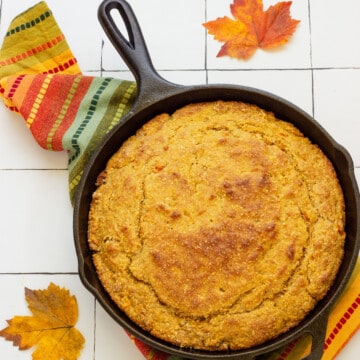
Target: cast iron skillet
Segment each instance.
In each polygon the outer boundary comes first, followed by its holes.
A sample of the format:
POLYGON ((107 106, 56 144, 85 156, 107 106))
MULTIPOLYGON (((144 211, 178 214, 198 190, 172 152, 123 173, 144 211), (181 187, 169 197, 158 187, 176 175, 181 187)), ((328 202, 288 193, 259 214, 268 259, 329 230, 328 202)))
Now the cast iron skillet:
POLYGON ((99 7, 99 19, 106 33, 135 76, 138 87, 138 98, 131 111, 103 140, 94 153, 85 170, 77 191, 74 208, 74 235, 81 280, 109 314, 124 328, 135 336, 156 349, 188 359, 240 359, 245 360, 260 359, 262 355, 287 344, 305 334, 310 334, 313 340, 311 353, 306 359, 311 360, 320 359, 323 352, 325 334, 329 313, 348 281, 358 256, 360 240, 359 235, 359 195, 354 173, 353 164, 348 152, 336 143, 323 128, 307 114, 292 104, 278 97, 266 92, 242 86, 226 85, 181 86, 169 82, 160 77, 153 66, 137 20, 129 4, 122 0, 105 0, 99 7), (224 352, 214 352, 200 351, 177 347, 155 338, 132 322, 112 301, 102 286, 97 276, 92 260, 92 255, 87 242, 88 215, 92 194, 95 189, 95 181, 98 175, 105 167, 108 160, 124 141, 152 117, 163 112, 172 112, 188 103, 220 100, 236 100, 255 104, 266 110, 274 112, 277 117, 292 123, 321 148, 332 162, 335 168, 345 195, 346 209, 346 244, 344 260, 334 284, 330 291, 305 320, 296 327, 273 340, 261 345, 244 350, 224 352), (119 12, 127 30, 127 39, 119 30, 111 13, 114 9, 119 12))

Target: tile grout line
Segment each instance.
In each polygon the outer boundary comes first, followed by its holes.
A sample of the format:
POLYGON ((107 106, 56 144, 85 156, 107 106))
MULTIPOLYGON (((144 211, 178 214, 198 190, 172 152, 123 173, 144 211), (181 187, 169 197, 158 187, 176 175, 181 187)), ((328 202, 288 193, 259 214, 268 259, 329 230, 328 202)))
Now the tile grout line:
POLYGON ((3 172, 12 171, 66 171, 69 169, 67 168, 17 168, 13 167, 15 168, 0 168, 0 171, 5 171, 3 172))
POLYGON ((77 276, 80 274, 77 272, 0 272, 0 276, 30 276, 37 275, 41 276, 54 275, 66 275, 77 276))
MULTIPOLYGON (((176 69, 158 69, 158 71, 169 72, 196 72, 207 71, 230 72, 237 72, 242 71, 247 72, 252 71, 298 71, 317 70, 321 71, 332 70, 360 70, 360 66, 358 67, 314 67, 312 65, 309 67, 287 68, 227 68, 208 68, 207 64, 207 60, 205 58, 205 68, 176 69)), ((131 71, 126 69, 101 69, 100 71, 103 72, 126 73, 131 71)), ((84 72, 100 72, 97 70, 87 70, 84 72)), ((206 50, 207 52, 207 46, 205 46, 206 50)))
MULTIPOLYGON (((204 29, 204 35, 205 39, 204 44, 205 47, 204 52, 204 59, 205 77, 205 83, 207 84, 209 83, 208 74, 208 65, 207 61, 208 49, 208 40, 207 31, 205 27, 204 29)), ((208 7, 207 9, 208 4, 207 0, 204 0, 204 8, 205 12, 204 14, 205 20, 204 18, 206 24, 208 18, 207 11, 208 7)))
POLYGON ((2 0, 0 0, 0 25, 2 22, 1 23, 2 16, 2 7, 3 3, 2 5, 2 0))
POLYGON ((101 43, 100 56, 100 75, 102 78, 103 74, 103 70, 104 72, 103 65, 103 59, 104 45, 105 43, 103 39, 101 39, 101 43))
POLYGON ((94 312, 93 310, 94 324, 93 335, 94 339, 93 350, 93 360, 96 360, 96 324, 96 317, 97 305, 97 301, 95 297, 94 299, 94 312))
POLYGON ((308 0, 308 8, 309 32, 310 58, 311 78, 311 82, 312 102, 312 116, 315 117, 315 97, 314 78, 314 69, 313 65, 312 48, 312 36, 311 17, 311 7, 310 0, 308 0))

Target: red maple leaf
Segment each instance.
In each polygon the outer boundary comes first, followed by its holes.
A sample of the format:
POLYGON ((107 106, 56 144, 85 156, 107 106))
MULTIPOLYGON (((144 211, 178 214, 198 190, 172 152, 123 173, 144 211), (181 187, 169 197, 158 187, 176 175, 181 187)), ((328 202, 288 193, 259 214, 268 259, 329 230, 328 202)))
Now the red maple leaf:
POLYGON ((291 1, 283 2, 279 2, 264 11, 262 0, 234 0, 230 7, 234 20, 226 16, 212 21, 206 22, 204 25, 210 34, 217 40, 225 43, 217 55, 218 57, 226 55, 240 59, 247 59, 251 57, 258 48, 267 49, 278 47, 286 43, 295 31, 297 26, 300 21, 292 19, 290 13, 291 1))

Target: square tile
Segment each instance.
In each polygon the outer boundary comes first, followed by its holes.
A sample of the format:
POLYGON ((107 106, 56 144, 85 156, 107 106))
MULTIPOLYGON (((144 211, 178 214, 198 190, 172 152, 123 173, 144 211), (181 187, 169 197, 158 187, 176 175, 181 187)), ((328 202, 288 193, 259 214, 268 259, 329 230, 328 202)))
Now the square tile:
POLYGON ((75 252, 72 229, 72 210, 68 193, 68 172, 64 170, 50 170, 46 171, 26 170, 12 170, 8 171, 0 170, 0 193, 1 203, 0 208, 1 218, 7 220, 0 223, 0 248, 5 250, 0 252, 0 273, 37 272, 77 272, 77 260, 75 252))
MULTIPOLYGON (((141 0, 132 0, 130 3, 137 18, 147 45, 152 60, 156 69, 166 70, 171 69, 204 69, 205 65, 205 43, 204 28, 201 26, 205 19, 205 0, 186 0, 175 2, 168 2, 161 0, 155 0, 148 2, 141 0)), ((128 69, 108 40, 109 39, 105 39, 103 53, 103 68, 106 70, 123 70, 128 69)), ((122 29, 121 24, 118 28, 122 29)))
POLYGON ((315 117, 333 137, 334 139, 346 148, 350 153, 356 166, 360 166, 360 148, 359 144, 360 124, 358 116, 360 112, 360 69, 331 69, 327 70, 314 70, 314 89, 315 101, 314 105, 315 113, 315 117))
POLYGON ((312 57, 313 67, 359 67, 360 63, 360 47, 358 46, 360 35, 359 19, 360 9, 360 2, 356 0, 349 0, 345 2, 341 2, 334 0, 313 0, 310 2, 311 16, 312 57))
MULTIPOLYGON (((287 44, 277 49, 270 51, 265 51, 258 49, 250 59, 245 61, 232 58, 227 56, 221 57, 216 56, 223 44, 215 40, 212 35, 207 35, 207 67, 210 69, 279 69, 306 68, 310 67, 310 38, 309 21, 308 2, 301 0, 294 0, 290 9, 293 18, 301 21, 292 37, 287 44)), ((226 16, 233 19, 229 6, 233 1, 229 1, 207 0, 207 21, 211 21, 226 16)), ((263 1, 265 11, 271 5, 277 3, 272 0, 263 1)))
MULTIPOLYGON (((94 305, 95 301, 91 294, 84 288, 77 275, 46 275, 48 274, 28 275, 24 274, 22 275, 2 275, 0 278, 0 286, 2 290, 2 295, 0 299, 0 329, 4 329, 7 325, 6 321, 17 315, 22 316, 31 316, 31 313, 27 306, 25 298, 24 289, 26 287, 32 290, 42 290, 47 288, 51 282, 61 287, 64 287, 70 291, 70 294, 75 296, 78 304, 79 316, 76 328, 81 332, 85 339, 85 345, 78 360, 93 359, 94 339, 94 305)), ((10 341, 5 341, 5 338, 0 338, 0 357, 3 359, 16 359, 20 360, 31 359, 31 354, 34 349, 30 349, 25 351, 19 351, 17 347, 14 347, 10 341)))
POLYGON ((210 83, 224 83, 248 86, 267 91, 279 96, 295 104, 310 114, 312 114, 312 78, 310 70, 279 70, 245 71, 209 71, 208 78, 210 83))

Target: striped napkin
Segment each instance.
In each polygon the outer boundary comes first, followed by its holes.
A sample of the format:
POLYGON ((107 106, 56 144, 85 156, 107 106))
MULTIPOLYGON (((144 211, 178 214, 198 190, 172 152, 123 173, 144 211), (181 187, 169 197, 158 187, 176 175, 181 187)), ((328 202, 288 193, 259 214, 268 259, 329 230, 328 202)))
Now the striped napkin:
MULTIPOLYGON (((130 109, 136 97, 136 83, 112 78, 83 76, 74 56, 67 43, 64 35, 57 24, 52 12, 45 2, 41 2, 22 13, 13 20, 5 37, 0 52, 0 94, 6 107, 17 113, 24 119, 34 138, 41 147, 53 151, 67 151, 69 155, 69 193, 72 202, 85 165, 94 149, 102 138, 130 109)), ((329 319, 323 360, 333 360, 355 332, 360 328, 360 277, 358 264, 344 294, 335 307, 329 319)), ((311 340, 306 336, 267 356, 266 360, 299 360, 309 351, 311 340)), ((146 359, 161 360, 182 360, 177 357, 157 351, 129 335, 146 359)))

